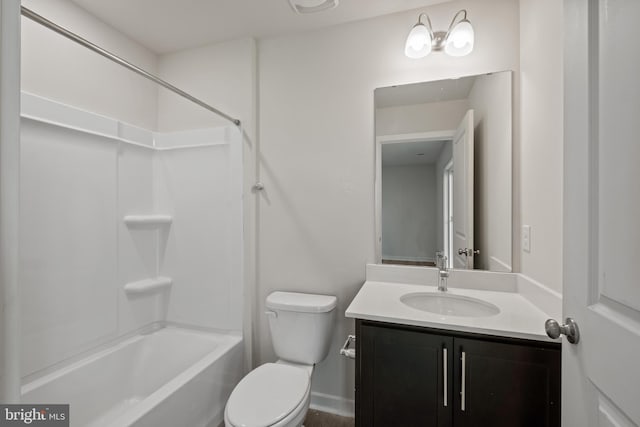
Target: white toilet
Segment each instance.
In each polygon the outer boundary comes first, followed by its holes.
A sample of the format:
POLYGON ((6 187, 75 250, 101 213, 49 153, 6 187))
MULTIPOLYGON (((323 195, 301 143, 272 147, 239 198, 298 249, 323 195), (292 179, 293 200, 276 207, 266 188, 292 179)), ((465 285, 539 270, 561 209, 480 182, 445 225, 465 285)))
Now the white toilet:
POLYGON ((275 363, 267 363, 253 370, 240 381, 231 394, 225 409, 225 427, 298 427, 302 425, 310 403, 311 375, 315 365, 326 357, 329 350, 335 317, 336 297, 332 296, 285 292, 273 292, 266 299, 267 314, 274 348, 279 360, 275 363))

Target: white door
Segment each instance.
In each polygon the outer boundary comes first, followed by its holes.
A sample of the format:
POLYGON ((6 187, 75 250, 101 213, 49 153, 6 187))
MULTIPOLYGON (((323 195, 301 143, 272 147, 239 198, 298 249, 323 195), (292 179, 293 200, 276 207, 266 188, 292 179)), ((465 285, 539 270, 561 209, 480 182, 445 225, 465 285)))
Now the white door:
POLYGON ((575 346, 563 340, 562 373, 562 425, 566 427, 615 426, 640 426, 640 98, 640 27, 637 22, 640 11, 640 0, 565 0, 565 107, 563 279, 563 316, 575 318, 580 329, 581 339, 575 346))
POLYGON ((453 141, 453 163, 454 167, 453 182, 453 267, 460 269, 473 269, 474 225, 473 217, 474 213, 474 188, 473 184, 474 170, 474 120, 473 110, 468 110, 457 129, 453 141), (459 252, 461 249, 464 253, 459 252))

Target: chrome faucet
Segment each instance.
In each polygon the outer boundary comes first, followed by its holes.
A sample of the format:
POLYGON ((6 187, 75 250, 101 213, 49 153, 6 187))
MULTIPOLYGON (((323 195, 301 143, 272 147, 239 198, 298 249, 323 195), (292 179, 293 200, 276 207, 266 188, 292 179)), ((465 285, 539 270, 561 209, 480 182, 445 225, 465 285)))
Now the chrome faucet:
POLYGON ((442 252, 438 251, 436 254, 436 266, 439 270, 438 291, 447 292, 447 279, 449 275, 447 264, 447 258, 442 252))

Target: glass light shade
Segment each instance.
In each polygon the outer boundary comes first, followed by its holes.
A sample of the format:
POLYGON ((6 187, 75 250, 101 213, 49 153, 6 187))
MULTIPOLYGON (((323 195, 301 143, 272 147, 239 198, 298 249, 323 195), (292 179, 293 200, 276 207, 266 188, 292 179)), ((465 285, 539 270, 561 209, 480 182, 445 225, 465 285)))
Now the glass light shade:
POLYGON ((444 50, 449 56, 465 56, 472 52, 474 45, 474 32, 473 28, 468 20, 463 20, 454 26, 454 27, 450 32, 447 38, 444 50))
POLYGON ((410 58, 416 59, 421 58, 429 54, 432 49, 432 43, 431 36, 425 25, 420 23, 414 26, 407 37, 405 48, 405 55, 410 58))

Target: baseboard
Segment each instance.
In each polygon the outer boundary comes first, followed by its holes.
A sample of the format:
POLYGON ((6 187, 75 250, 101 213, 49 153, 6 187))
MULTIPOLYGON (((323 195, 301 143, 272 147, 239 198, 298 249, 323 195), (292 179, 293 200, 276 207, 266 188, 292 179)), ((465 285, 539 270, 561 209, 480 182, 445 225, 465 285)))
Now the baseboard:
POLYGON ((315 392, 311 392, 311 399, 310 408, 324 412, 347 417, 354 417, 355 413, 355 404, 354 400, 332 395, 315 392))
POLYGON ((431 257, 426 257, 404 256, 391 256, 382 254, 382 259, 394 261, 399 261, 422 262, 435 262, 435 258, 431 257))

